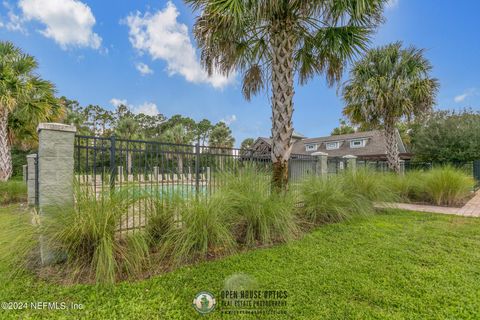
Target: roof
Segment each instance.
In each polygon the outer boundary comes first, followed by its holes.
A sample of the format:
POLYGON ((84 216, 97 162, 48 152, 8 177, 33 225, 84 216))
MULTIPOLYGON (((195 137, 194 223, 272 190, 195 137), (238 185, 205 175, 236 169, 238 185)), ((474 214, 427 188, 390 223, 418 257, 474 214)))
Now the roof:
MULTIPOLYGON (((353 155, 361 157, 369 157, 385 155, 386 153, 386 145, 384 132, 380 130, 373 130, 375 131, 359 132, 349 134, 329 136, 314 138, 306 138, 294 141, 292 149, 292 154, 304 154, 308 155, 317 152, 324 152, 333 157, 341 157, 347 155, 353 155), (367 140, 365 146, 360 148, 350 148, 350 140, 358 140, 356 139, 367 140), (326 148, 326 142, 336 142, 340 142, 340 146, 338 149, 328 150, 326 148), (306 144, 317 144, 317 150, 313 151, 306 151, 306 144)), ((406 154, 407 151, 397 129, 396 133, 398 146, 400 154, 406 154)), ((271 139, 269 138, 259 137, 257 141, 271 146, 271 139)))

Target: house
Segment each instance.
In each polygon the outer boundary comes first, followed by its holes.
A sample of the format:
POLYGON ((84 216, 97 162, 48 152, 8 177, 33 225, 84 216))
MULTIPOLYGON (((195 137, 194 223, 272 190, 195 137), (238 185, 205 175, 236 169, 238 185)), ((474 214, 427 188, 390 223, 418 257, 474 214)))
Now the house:
MULTIPOLYGON (((352 155, 356 156, 361 160, 377 160, 382 161, 386 160, 386 143, 383 131, 375 130, 376 131, 359 132, 348 134, 314 138, 307 138, 295 131, 292 135, 292 157, 303 155, 310 155, 316 152, 322 152, 327 153, 329 157, 342 157, 348 155, 352 155)), ((269 155, 271 151, 271 138, 259 137, 252 147, 254 155, 269 155)), ((400 158, 404 160, 408 160, 413 156, 407 150, 397 129, 396 134, 397 142, 400 158)))

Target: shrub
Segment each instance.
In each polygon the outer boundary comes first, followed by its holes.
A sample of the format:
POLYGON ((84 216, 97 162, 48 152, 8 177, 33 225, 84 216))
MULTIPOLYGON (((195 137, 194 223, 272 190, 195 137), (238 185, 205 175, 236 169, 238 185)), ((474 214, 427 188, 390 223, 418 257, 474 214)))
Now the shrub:
POLYGON ((399 198, 396 194, 391 185, 385 177, 386 177, 384 173, 377 172, 366 168, 360 168, 355 171, 348 170, 341 176, 336 178, 343 179, 342 183, 348 189, 348 193, 352 194, 353 193, 361 195, 370 201, 381 202, 391 202, 396 200, 399 198))
POLYGON ((27 186, 23 181, 14 179, 16 180, 11 180, 3 182, 0 182, 0 204, 3 205, 18 202, 22 202, 26 201, 27 197, 27 186))
POLYGON ((47 240, 48 246, 55 252, 59 253, 58 258, 64 258, 69 272, 74 278, 85 274, 90 278, 94 278, 97 283, 113 283, 122 272, 133 276, 148 262, 148 240, 144 232, 138 231, 134 234, 119 233, 118 228, 122 217, 134 203, 140 200, 140 196, 132 196, 133 192, 126 189, 118 189, 114 192, 97 198, 94 193, 87 193, 78 187, 75 192, 76 200, 75 207, 61 206, 51 207, 46 209, 48 213, 42 221, 41 231, 47 240))
POLYGON ((156 247, 160 245, 167 235, 175 226, 175 222, 178 222, 181 216, 181 212, 185 205, 185 201, 179 193, 163 193, 160 199, 155 197, 150 200, 152 204, 151 207, 152 211, 150 213, 146 227, 146 231, 152 247, 156 247))
POLYGON ((249 246, 261 244, 270 244, 277 241, 287 241, 293 238, 299 231, 295 218, 294 210, 295 208, 295 200, 291 194, 271 194, 270 189, 270 176, 262 172, 249 167, 245 167, 238 174, 228 174, 225 179, 226 183, 219 190, 228 200, 226 205, 231 211, 231 218, 233 230, 236 240, 249 246))
POLYGON ((229 214, 227 200, 219 194, 217 194, 208 199, 202 197, 186 201, 177 202, 178 207, 177 209, 180 215, 178 223, 169 227, 162 244, 162 250, 165 255, 170 254, 173 259, 176 263, 193 261, 196 258, 206 258, 208 254, 215 255, 219 253, 231 252, 235 246, 235 242, 232 236, 229 225, 226 218, 229 214))
POLYGON ((306 218, 313 223, 318 223, 337 222, 358 216, 367 215, 374 210, 372 202, 360 192, 351 186, 347 186, 346 182, 350 180, 340 176, 334 176, 329 178, 312 177, 303 181, 300 187, 300 192, 303 205, 303 213, 306 218))
POLYGON ((420 200, 426 198, 423 194, 422 187, 423 171, 411 171, 407 173, 409 174, 401 175, 393 173, 385 173, 382 179, 385 184, 389 185, 391 190, 396 196, 399 201, 415 201, 420 200))
POLYGON ((437 205, 443 205, 452 206, 462 204, 465 199, 470 195, 475 183, 472 177, 466 174, 461 170, 448 166, 434 168, 426 173, 425 172, 423 181, 424 181, 423 187, 429 201, 437 205))

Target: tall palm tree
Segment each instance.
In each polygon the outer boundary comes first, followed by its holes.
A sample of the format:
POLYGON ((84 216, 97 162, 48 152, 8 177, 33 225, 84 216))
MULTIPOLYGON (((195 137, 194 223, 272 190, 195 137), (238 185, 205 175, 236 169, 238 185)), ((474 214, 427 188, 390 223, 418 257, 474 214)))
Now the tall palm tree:
POLYGON ((297 74, 301 85, 318 74, 325 74, 329 85, 332 85, 340 79, 345 63, 366 47, 371 32, 382 20, 382 13, 385 0, 213 0, 185 0, 195 9, 201 12, 195 24, 194 33, 201 51, 202 63, 209 73, 218 72, 227 75, 235 71, 243 73, 243 94, 247 100, 264 89, 270 82, 272 93, 271 101, 272 115, 272 149, 271 156, 273 164, 272 182, 276 188, 285 189, 288 182, 288 163, 292 146, 291 142, 294 87, 294 79, 297 74))
POLYGON ((38 65, 34 57, 24 53, 10 42, 0 42, 0 181, 5 181, 9 179, 12 173, 12 169, 11 147, 14 142, 23 141, 30 137, 35 136, 36 127, 39 122, 51 120, 60 116, 62 112, 62 108, 58 101, 54 96, 54 88, 53 84, 38 77, 35 73, 38 65))
POLYGON ((402 43, 398 42, 368 51, 364 58, 356 63, 350 73, 350 79, 343 86, 343 97, 346 103, 344 114, 357 124, 367 123, 370 125, 383 127, 387 146, 387 158, 389 167, 396 172, 400 171, 399 154, 396 135, 396 124, 403 119, 409 120, 431 110, 435 100, 439 85, 437 80, 429 76, 432 68, 430 63, 424 56, 424 51, 413 47, 402 49, 402 43))

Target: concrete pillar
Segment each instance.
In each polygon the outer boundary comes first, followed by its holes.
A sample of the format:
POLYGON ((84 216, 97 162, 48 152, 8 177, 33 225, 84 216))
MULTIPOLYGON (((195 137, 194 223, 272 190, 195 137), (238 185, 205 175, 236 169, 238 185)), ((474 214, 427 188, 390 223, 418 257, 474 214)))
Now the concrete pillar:
POLYGON ((153 179, 154 181, 158 181, 159 179, 159 168, 158 166, 154 166, 153 169, 153 179))
POLYGON ((399 160, 400 164, 400 174, 403 175, 405 174, 405 160, 401 160, 403 159, 399 160))
POLYGON ((35 163, 37 156, 37 154, 30 154, 28 155, 27 156, 27 202, 29 206, 33 206, 35 205, 36 195, 36 172, 35 163))
POLYGON ((342 158, 346 160, 348 170, 355 172, 356 170, 357 161, 357 157, 353 155, 347 155, 342 158))
MULTIPOLYGON (((39 192, 39 205, 40 217, 48 215, 49 208, 59 206, 67 210, 74 205, 74 191, 73 187, 74 179, 74 139, 76 130, 75 126, 56 123, 40 123, 37 129, 39 139, 38 158, 39 192)), ((56 262, 60 257, 59 253, 49 249, 47 244, 40 238, 42 264, 47 265, 56 262)))
POLYGON ((326 177, 328 174, 328 154, 323 152, 316 152, 312 153, 312 156, 316 157, 316 175, 319 176, 326 177))

